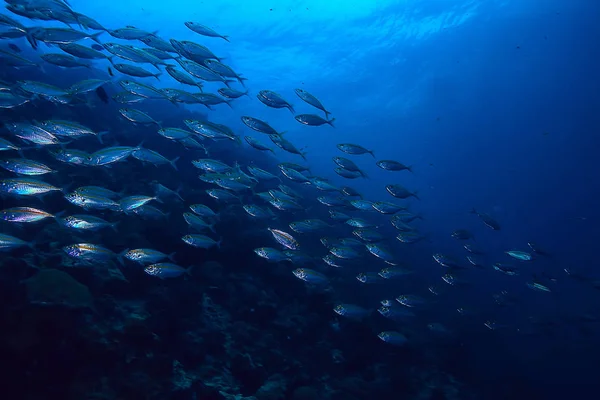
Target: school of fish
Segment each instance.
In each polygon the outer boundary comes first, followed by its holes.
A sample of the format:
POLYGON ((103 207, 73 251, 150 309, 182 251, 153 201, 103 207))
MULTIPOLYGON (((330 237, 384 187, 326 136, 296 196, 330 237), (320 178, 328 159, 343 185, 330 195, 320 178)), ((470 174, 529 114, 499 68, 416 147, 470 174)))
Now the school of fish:
MULTIPOLYGON (((23 37, 40 55, 40 60, 28 59, 16 45, 9 46, 13 51, 0 51, 1 68, 40 69, 46 64, 66 69, 91 69, 96 62, 109 63, 107 79, 87 78, 68 87, 55 86, 50 75, 46 81, 26 80, 0 83, 0 108, 6 110, 0 140, 1 194, 18 200, 18 205, 0 210, 4 225, 59 223, 72 241, 62 246, 65 258, 81 268, 100 268, 109 263, 137 265, 151 277, 184 279, 195 264, 181 265, 176 253, 169 249, 111 247, 99 242, 80 241, 82 233, 102 231, 117 235, 124 219, 184 221, 189 228, 181 234, 181 241, 199 253, 234 249, 221 224, 221 213, 234 210, 244 222, 261 231, 264 244, 245 256, 290 268, 288 274, 319 290, 333 290, 342 284, 394 286, 399 281, 409 282, 423 270, 439 267, 440 286, 418 287, 366 308, 342 301, 333 308, 332 316, 363 321, 375 312, 395 323, 396 328, 376 333, 377 338, 391 345, 402 346, 409 340, 403 329, 406 319, 435 304, 444 291, 442 285, 453 291, 466 285, 471 271, 483 270, 492 280, 496 274, 527 276, 526 265, 547 254, 534 243, 525 243, 519 248, 505 250, 491 266, 482 260, 486 250, 467 229, 458 229, 449 234, 463 247, 461 256, 439 253, 431 254, 431 266, 408 266, 402 258, 403 247, 429 239, 417 226, 424 216, 410 210, 418 208, 419 194, 397 182, 414 167, 392 159, 377 160, 373 150, 343 140, 344 134, 335 128, 332 111, 319 100, 319 94, 290 86, 288 96, 263 88, 253 88, 251 82, 203 44, 170 38, 132 26, 108 29, 91 17, 76 12, 63 0, 5 0, 7 12, 0 14, 0 39, 9 41, 23 37), (106 121, 119 119, 143 128, 155 138, 179 145, 180 155, 171 158, 161 154, 161 148, 146 147, 144 140, 124 146, 110 138, 114 134, 109 127, 93 130, 77 119, 25 120, 18 117, 21 106, 48 102, 61 109, 86 105, 90 98, 121 103, 118 115, 104 115, 106 121), (290 123, 334 132, 340 139, 330 168, 340 177, 337 182, 314 175, 310 167, 310 154, 296 147, 285 126, 274 126, 235 107, 237 98, 252 96, 265 106, 291 113, 290 123), (137 181, 137 191, 123 190, 114 179, 69 187, 69 174, 92 169, 108 171, 116 164, 141 162, 147 168, 166 168, 174 178, 183 171, 195 171, 199 179, 174 188, 175 179, 137 181), (390 181, 384 186, 389 198, 369 199, 343 182, 369 178, 360 165, 373 162, 390 181), (144 101, 164 101, 164 107, 199 106, 202 111, 174 126, 166 126, 144 110, 144 101), (240 165, 209 157, 216 145, 241 149, 257 161, 240 165), (210 116, 221 104, 233 108, 240 120, 228 126, 211 122, 210 116), (282 151, 298 158, 298 163, 278 162, 277 169, 267 170, 257 166, 263 158, 275 156, 282 151), (80 211, 53 213, 45 211, 46 198, 65 203, 63 209, 80 211), (89 153, 77 144, 85 138, 92 138, 98 150, 89 153), (155 80, 171 82, 175 88, 159 89, 151 84, 155 80), (39 27, 36 21, 57 21, 65 27, 39 27), (291 100, 295 101, 314 112, 297 113, 291 100), (185 203, 185 213, 171 213, 174 204, 185 203), (103 87, 118 87, 120 91, 109 97, 103 87), (206 89, 221 86, 213 93, 206 89)), ((196 21, 181 21, 204 44, 213 40, 236 41, 196 21)), ((35 252, 37 243, 20 238, 18 234, 0 233, 0 250, 24 249, 35 252)), ((541 293, 552 292, 553 279, 531 278, 519 283, 541 293)), ((473 209, 472 213, 494 232, 502 227, 489 213, 473 209)), ((494 331, 503 325, 484 316, 472 316, 481 319, 480 324, 494 331)), ((444 334, 450 330, 434 320, 426 327, 433 332, 444 334)), ((492 296, 498 304, 508 301, 510 288, 492 296)), ((468 313, 468 307, 457 309, 457 318, 468 313)))

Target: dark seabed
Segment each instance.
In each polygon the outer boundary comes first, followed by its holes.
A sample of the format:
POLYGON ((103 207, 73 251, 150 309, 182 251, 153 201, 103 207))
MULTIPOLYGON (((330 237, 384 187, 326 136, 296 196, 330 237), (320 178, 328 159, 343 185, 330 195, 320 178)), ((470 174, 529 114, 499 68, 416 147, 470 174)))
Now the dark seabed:
POLYGON ((3 396, 8 399, 141 400, 252 399, 259 400, 466 399, 593 399, 600 388, 600 276, 598 259, 600 174, 599 4, 591 1, 438 0, 374 1, 150 1, 8 0, 0 14, 0 301, 0 365, 3 396))

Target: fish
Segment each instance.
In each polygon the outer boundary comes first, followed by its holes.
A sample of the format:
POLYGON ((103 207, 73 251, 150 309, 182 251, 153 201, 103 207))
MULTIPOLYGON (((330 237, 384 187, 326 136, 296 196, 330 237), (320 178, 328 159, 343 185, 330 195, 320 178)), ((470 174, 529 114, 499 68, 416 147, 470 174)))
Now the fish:
POLYGON ((63 247, 63 251, 68 255, 76 260, 85 264, 102 263, 110 260, 115 257, 122 265, 121 255, 117 254, 110 250, 102 246, 90 243, 79 243, 77 244, 68 245, 63 247))
POLYGON ((465 229, 458 229, 454 231, 453 231, 451 235, 452 238, 459 240, 465 240, 472 239, 473 237, 472 233, 469 231, 465 229))
POLYGON ((281 149, 290 153, 300 155, 306 161, 306 153, 301 151, 294 146, 291 142, 278 135, 273 134, 268 136, 272 141, 275 144, 281 149))
POLYGON ((112 60, 112 58, 103 53, 104 47, 99 44, 93 44, 91 48, 75 43, 66 43, 64 44, 59 44, 58 47, 63 51, 75 57, 82 59, 105 59, 112 60))
POLYGON ((6 122, 4 125, 14 136, 37 145, 43 146, 47 146, 61 144, 57 136, 56 136, 39 126, 26 123, 18 123, 6 122))
POLYGON ((272 262, 280 262, 289 260, 289 257, 281 251, 273 248, 267 247, 262 247, 254 249, 255 254, 256 254, 260 257, 272 262))
POLYGON ((360 173, 361 175, 366 176, 354 162, 346 158, 337 156, 332 158, 333 161, 340 167, 346 170, 360 173))
POLYGON ((139 39, 141 42, 154 49, 172 53, 177 53, 176 49, 175 49, 171 43, 155 35, 150 35, 143 38, 139 39))
POLYGON ((308 92, 302 89, 298 88, 294 89, 294 90, 297 96, 301 98, 302 100, 325 113, 325 117, 328 118, 330 113, 316 97, 308 92))
POLYGON ((257 95, 258 100, 269 107, 274 108, 285 108, 289 109, 292 114, 295 114, 295 111, 292 105, 285 100, 282 96, 275 92, 270 90, 261 90, 257 95))
POLYGON ((114 147, 110 147, 99 150, 91 154, 88 161, 90 165, 99 166, 107 165, 113 163, 117 162, 122 161, 129 157, 136 149, 135 147, 123 146, 116 146, 114 147))
POLYGON ((358 197, 362 199, 362 194, 356 190, 350 187, 346 186, 345 186, 341 188, 341 192, 345 195, 349 197, 358 197))
POLYGON ((396 298, 396 301, 403 306, 411 308, 421 306, 427 303, 426 302, 423 298, 422 298, 418 296, 409 294, 410 295, 401 295, 396 298))
POLYGON ((176 163, 180 158, 179 155, 171 160, 168 159, 157 152, 149 149, 140 147, 134 150, 131 154, 132 157, 143 162, 147 162, 156 165, 169 164, 175 171, 179 171, 178 170, 176 163))
POLYGON ((338 304, 334 306, 333 311, 337 314, 344 317, 351 319, 357 320, 361 320, 365 318, 370 314, 369 310, 359 306, 352 304, 338 304))
POLYGON ((537 291, 550 292, 552 291, 546 286, 539 283, 533 282, 529 282, 525 284, 530 288, 537 291))
POLYGON ((443 267, 450 268, 460 268, 457 262, 451 257, 444 254, 438 253, 436 253, 432 256, 435 262, 436 262, 443 267))
POLYGON ((27 38, 34 49, 37 49, 37 42, 40 41, 49 44, 66 44, 76 42, 80 40, 89 38, 100 44, 99 37, 104 32, 88 33, 68 28, 49 28, 35 27, 28 30, 27 38))
POLYGON ((249 136, 244 136, 245 141, 252 147, 258 150, 263 151, 269 151, 274 154, 275 154, 273 150, 269 147, 263 144, 257 140, 249 136))
POLYGON ((269 135, 279 135, 277 136, 283 135, 283 132, 278 132, 273 128, 266 122, 259 119, 247 116, 242 116, 241 119, 244 124, 251 129, 255 130, 255 131, 269 135))
POLYGON ((6 251, 21 247, 25 247, 25 246, 29 247, 33 249, 35 245, 31 242, 27 242, 13 236, 1 233, 0 234, 0 251, 6 251))
POLYGON ((402 211, 406 210, 406 207, 404 206, 389 202, 381 201, 379 201, 372 204, 372 208, 381 213, 382 214, 394 214, 400 211, 402 211))
POLYGON ((12 222, 26 223, 37 222, 43 220, 47 218, 56 218, 56 216, 42 210, 30 207, 14 207, 9 209, 0 210, 0 218, 5 221, 12 222))
POLYGON ((108 209, 114 211, 122 211, 120 205, 115 201, 107 197, 91 193, 86 194, 74 191, 65 195, 65 199, 71 203, 80 207, 86 210, 93 210, 91 209, 101 210, 108 209))
POLYGON ((382 303, 386 302, 377 310, 383 317, 393 320, 402 320, 406 318, 414 317, 416 315, 405 307, 400 306, 396 304, 391 303, 391 300, 383 300, 382 303))
POLYGON ((521 261, 531 261, 533 258, 531 254, 527 252, 514 250, 504 252, 511 257, 521 261))
POLYGON ((134 249, 124 252, 123 257, 131 261, 138 263, 142 265, 147 264, 155 264, 166 259, 173 261, 174 253, 168 255, 164 253, 157 250, 146 248, 141 248, 137 249, 134 249))
POLYGON ((403 232, 399 233, 396 237, 396 239, 402 243, 415 243, 425 239, 425 237, 419 233, 414 231, 409 231, 407 232, 403 232))
POLYGON ((95 136, 102 145, 102 137, 109 132, 107 131, 98 133, 76 122, 64 120, 45 120, 37 123, 37 125, 46 131, 58 137, 65 137, 75 139, 86 136, 95 136))
POLYGON ((70 86, 67 90, 69 95, 74 95, 97 91, 96 90, 100 87, 111 81, 106 80, 94 79, 88 79, 77 82, 70 86))
POLYGON ((155 36, 156 32, 149 32, 130 26, 126 27, 112 30, 106 30, 112 36, 119 39, 130 40, 139 40, 144 39, 151 36, 155 36))
POLYGON ((215 246, 219 249, 223 240, 216 241, 209 237, 204 235, 198 234, 189 234, 182 237, 182 240, 187 244, 194 247, 208 249, 215 246))
POLYGON ((87 63, 79 61, 78 59, 72 56, 63 54, 53 53, 46 53, 40 56, 43 60, 51 64, 67 68, 80 67, 91 68, 91 66, 87 63))
POLYGON ((223 77, 227 77, 236 79, 242 86, 246 86, 245 85, 244 81, 248 80, 237 73, 230 67, 216 60, 208 59, 203 62, 204 65, 214 72, 218 74, 223 77))
POLYGON ((374 159, 375 157, 374 152, 363 147, 359 145, 350 143, 342 143, 336 145, 339 150, 347 154, 355 155, 370 154, 371 154, 374 159))
POLYGON ((335 127, 332 123, 336 120, 333 118, 328 120, 314 114, 301 114, 294 117, 298 122, 304 125, 311 126, 320 126, 325 124, 329 124, 330 126, 335 127))
POLYGON ((189 206, 190 210, 201 217, 214 218, 218 219, 219 215, 216 213, 209 207, 203 204, 193 204, 189 206))
POLYGON ((389 171, 400 171, 407 170, 413 173, 412 166, 407 166, 397 161, 391 160, 380 160, 376 162, 376 164, 379 168, 389 171))
POLYGON ((89 215, 70 215, 60 220, 61 224, 69 228, 85 231, 95 231, 107 227, 109 227, 117 231, 118 222, 112 223, 98 217, 93 216, 89 215))
POLYGON ((277 229, 271 228, 267 228, 271 233, 277 242, 286 248, 292 250, 296 250, 299 248, 299 244, 297 240, 290 234, 286 232, 277 229))
POLYGON ((229 99, 235 99, 239 98, 243 96, 249 96, 249 94, 248 89, 244 92, 229 88, 219 88, 217 92, 222 96, 229 99))
POLYGON ((11 178, 0 180, 0 193, 5 193, 11 195, 24 196, 39 195, 48 193, 54 191, 59 191, 63 193, 64 189, 56 187, 52 185, 39 180, 28 178, 11 178))
POLYGON ((362 211, 373 211, 374 209, 373 205, 376 204, 373 202, 368 200, 360 199, 350 200, 350 205, 355 208, 362 211))
POLYGON ((175 61, 177 61, 183 69, 191 75, 204 81, 211 82, 219 82, 223 83, 228 87, 235 81, 227 79, 218 74, 214 72, 208 68, 193 61, 179 58, 175 61))
POLYGON ((140 207, 151 201, 155 200, 156 202, 160 200, 156 197, 147 196, 141 195, 134 195, 122 198, 118 203, 120 207, 120 209, 126 213, 130 212, 136 208, 140 207))
POLYGON ((195 228, 199 231, 203 231, 207 229, 211 230, 214 233, 216 233, 214 226, 214 223, 210 224, 205 221, 199 216, 196 214, 185 212, 187 213, 183 213, 183 217, 186 222, 191 228, 195 228))
POLYGON ((385 240, 385 236, 379 232, 373 229, 365 228, 360 228, 352 231, 352 234, 357 237, 363 241, 372 243, 373 242, 377 242, 385 240))
POLYGON ((0 167, 20 175, 35 176, 42 175, 57 172, 43 163, 28 159, 20 158, 22 159, 12 159, 8 159, 0 160, 0 167))
POLYGON ((405 199, 410 197, 414 197, 419 200, 421 199, 418 197, 416 192, 410 192, 409 190, 398 184, 391 184, 386 186, 385 188, 388 193, 394 197, 402 199, 405 199))
POLYGON ((413 273, 413 271, 404 267, 396 266, 395 267, 391 267, 383 268, 383 269, 379 271, 378 275, 385 279, 392 279, 409 275, 413 273))
POLYGON ((180 266, 172 263, 163 262, 159 263, 152 264, 144 268, 144 272, 149 275, 157 277, 161 279, 172 278, 176 278, 181 276, 185 274, 189 274, 191 270, 191 267, 187 269, 180 266))
POLYGON ((270 209, 265 209, 256 205, 252 204, 248 204, 250 205, 243 205, 243 209, 247 212, 246 213, 255 218, 263 219, 267 219, 274 218, 276 217, 270 209))
POLYGON ((401 346, 405 345, 408 341, 405 335, 399 332, 395 331, 384 331, 377 334, 378 338, 387 343, 396 346, 401 346))
POLYGON ((161 128, 161 123, 156 121, 146 113, 136 109, 127 108, 119 109, 119 113, 128 120, 135 123, 140 124, 154 124, 161 128))
POLYGON ((186 73, 176 69, 174 66, 168 66, 164 69, 169 75, 179 82, 188 85, 198 87, 201 91, 203 88, 203 83, 195 81, 191 76, 186 73))
POLYGON ((332 184, 327 180, 322 178, 316 177, 310 180, 313 186, 314 186, 319 190, 327 192, 338 192, 342 190, 338 187, 332 184))
POLYGON ((281 179, 266 170, 257 167, 253 165, 248 165, 247 169, 250 174, 258 179, 263 180, 268 180, 281 179))
POLYGON ((365 246, 370 253, 384 261, 386 263, 392 265, 397 265, 390 251, 381 244, 375 243, 367 243, 365 246))
POLYGON ((226 190, 220 189, 207 189, 206 192, 209 196, 219 201, 226 202, 224 203, 235 202, 240 201, 240 199, 234 194, 226 190))
POLYGON ((472 208, 471 213, 477 215, 484 223, 487 226, 494 230, 500 230, 501 228, 500 224, 488 214, 482 213, 477 212, 475 208, 472 208))
POLYGON ((305 268, 299 268, 292 271, 293 275, 299 279, 311 284, 320 285, 324 285, 329 283, 329 279, 323 274, 317 271, 311 269, 305 268))
POLYGON ((159 80, 159 76, 163 74, 161 72, 157 73, 153 73, 141 67, 133 65, 127 64, 112 64, 113 67, 118 71, 122 73, 130 76, 141 77, 153 77, 159 80))
POLYGON ((365 176, 360 172, 347 170, 341 167, 336 167, 335 169, 334 167, 334 172, 343 177, 349 179, 356 179, 365 176))
POLYGON ((229 36, 224 36, 218 33, 212 29, 196 22, 191 21, 187 21, 183 24, 191 30, 201 35, 209 37, 221 38, 229 42, 229 36))

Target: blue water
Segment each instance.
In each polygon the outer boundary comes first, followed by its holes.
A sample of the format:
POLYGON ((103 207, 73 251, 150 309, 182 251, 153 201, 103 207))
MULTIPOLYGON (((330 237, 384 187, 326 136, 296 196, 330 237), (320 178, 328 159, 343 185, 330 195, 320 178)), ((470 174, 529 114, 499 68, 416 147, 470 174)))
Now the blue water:
MULTIPOLYGON (((245 1, 97 2, 70 0, 71 9, 94 18, 110 30, 130 25, 169 38, 203 43, 246 79, 249 94, 215 110, 152 100, 134 105, 165 125, 183 128, 183 118, 204 118, 229 126, 238 136, 251 135, 274 147, 265 136, 249 130, 238 118, 245 114, 267 121, 305 153, 312 173, 340 186, 352 186, 370 201, 394 201, 384 186, 399 182, 420 197, 400 201, 425 219, 414 223, 427 239, 411 245, 398 243, 389 224, 382 229, 397 260, 408 263, 416 272, 408 278, 378 285, 361 285, 354 277, 358 272, 377 271, 386 265, 368 254, 343 271, 314 266, 332 280, 329 290, 316 289, 294 278, 289 265, 267 264, 251 251, 258 246, 276 246, 265 227, 310 217, 328 220, 327 208, 313 199, 322 194, 307 186, 290 184, 305 196, 306 216, 283 214, 273 223, 254 222, 240 209, 222 207, 202 193, 211 186, 197 180, 198 172, 189 162, 204 156, 158 137, 154 128, 132 125, 118 116, 119 103, 103 104, 92 94, 83 106, 52 105, 42 100, 0 113, 3 122, 70 118, 99 131, 108 130, 107 143, 133 146, 141 142, 171 159, 181 155, 178 172, 129 160, 106 171, 62 168, 49 181, 71 189, 86 184, 100 184, 132 194, 147 193, 147 183, 156 180, 174 189, 180 185, 186 205, 203 202, 220 211, 223 219, 215 226, 224 247, 207 251, 187 248, 179 239, 186 231, 181 203, 159 205, 170 214, 167 224, 123 217, 118 232, 71 236, 61 229, 7 228, 1 231, 38 242, 42 248, 33 259, 28 252, 1 253, 7 272, 1 279, 6 308, 0 319, 6 327, 1 353, 18 366, 8 390, 16 398, 43 398, 44 392, 76 399, 75 393, 102 393, 103 398, 128 399, 181 398, 226 398, 197 389, 209 381, 203 371, 185 391, 169 393, 173 359, 181 362, 190 377, 201 367, 214 363, 213 379, 242 364, 239 355, 248 354, 261 366, 235 376, 239 394, 264 399, 554 399, 592 397, 597 390, 600 323, 597 240, 600 236, 598 141, 600 98, 598 3, 590 1, 448 1, 444 0, 370 1, 245 1), (62 265, 54 246, 92 238, 117 252, 126 248, 155 247, 167 253, 177 252, 177 263, 188 268, 218 261, 217 270, 164 281, 121 267, 128 284, 110 286, 93 274, 62 265), (36 274, 11 271, 19 258, 30 266, 60 268, 91 289, 98 310, 76 315, 26 303, 22 281, 36 274), (322 114, 293 94, 300 87, 317 96, 335 118, 334 126, 308 127, 297 123, 287 109, 270 109, 256 99, 259 89, 275 90, 294 105, 296 112, 322 114), (432 260, 432 253, 448 254, 466 265, 464 248, 450 234, 457 229, 468 229, 486 254, 479 258, 486 267, 457 273, 465 284, 451 287, 439 279, 446 271, 432 260), (369 177, 348 181, 333 172, 337 143, 357 143, 373 151, 377 159, 395 159, 413 167, 413 172, 384 172, 370 155, 350 156, 369 177), (379 300, 403 293, 419 294, 432 302, 414 318, 397 324, 376 314, 379 300), (515 263, 520 275, 509 277, 491 269, 494 262, 510 263, 506 250, 529 250, 527 242, 535 242, 548 253, 529 262, 515 263), (225 326, 214 330, 198 323, 204 292, 231 317, 225 326), (133 302, 150 315, 139 331, 113 333, 133 302), (374 313, 360 322, 338 317, 330 310, 337 302, 361 305, 374 313), (184 26, 193 19, 229 36, 229 41, 202 37, 184 26), (399 348, 380 341, 376 335, 383 330, 399 330, 410 339, 399 348), (256 394, 278 372, 283 375, 281 397, 256 394), (502 230, 491 231, 470 209, 493 215, 502 230), (15 337, 41 336, 46 329, 53 333, 20 348, 15 337), (499 307, 492 295, 507 291, 515 303, 499 307), (439 335, 426 329, 430 322, 442 323, 451 333, 439 335), (536 281, 549 287, 550 293, 530 290, 525 283, 536 281), (82 353, 63 347, 66 339, 81 343, 82 353), (100 343, 111 342, 110 357, 103 358, 100 343), (289 317, 293 327, 281 328, 282 315, 289 317), (488 319, 500 325, 495 331, 483 326, 488 319), (343 362, 332 362, 335 351, 343 353, 343 362), (156 355, 152 362, 141 356, 144 352, 156 355), (428 292, 431 285, 439 290, 439 297, 428 292), (302 386, 314 391, 302 397, 302 386), (459 306, 472 313, 460 316, 459 306), (232 346, 225 338, 236 337, 232 346)), ((67 70, 48 65, 41 70, 0 66, 0 79, 14 85, 19 80, 37 80, 63 87, 86 78, 111 79, 104 88, 110 96, 122 90, 117 83, 125 75, 108 76, 109 61, 93 61, 94 69, 67 70)), ((210 156, 230 163, 253 163, 274 173, 278 162, 304 163, 300 157, 277 150, 274 156, 221 141, 211 145, 210 156)), ((2 208, 27 205, 70 214, 80 211, 55 195, 25 204, 5 197, 2 208)), ((22 50, 20 55, 39 62, 39 54, 60 50, 42 44, 34 51, 25 38, 0 41, 2 51, 12 42, 22 50)), ((163 73, 159 79, 134 78, 155 87, 189 90, 163 73)), ((327 253, 315 237, 299 236, 304 251, 319 258, 327 253)), ((24 155, 60 167, 47 153, 33 149, 24 155)), ((59 23, 16 18, 27 26, 65 26, 59 23)), ((93 139, 82 139, 79 148, 92 152, 102 147, 93 139)), ((223 84, 205 83, 205 92, 216 92, 223 84)), ((103 34, 100 42, 128 43, 103 34)), ((351 230, 340 227, 335 234, 348 237, 351 230)), ((2 138, 14 139, 2 128, 2 138)), ((387 224, 384 215, 373 219, 387 224)), ((14 176, 3 170, 2 179, 14 176)))

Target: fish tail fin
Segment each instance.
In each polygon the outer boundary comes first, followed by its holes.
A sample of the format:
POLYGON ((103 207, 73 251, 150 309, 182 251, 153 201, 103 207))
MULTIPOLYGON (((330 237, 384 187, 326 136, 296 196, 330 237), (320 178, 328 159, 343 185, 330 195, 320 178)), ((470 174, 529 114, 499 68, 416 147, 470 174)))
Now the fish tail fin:
POLYGON ((372 155, 373 158, 377 158, 376 157, 373 150, 368 150, 367 152, 372 155))
POLYGON ((212 232, 216 234, 217 233, 215 229, 215 223, 211 223, 213 224, 208 225, 208 227, 212 232))
POLYGON ((240 75, 238 75, 237 78, 238 82, 245 88, 246 88, 246 86, 244 82, 248 80, 247 78, 243 77, 240 75))
POLYGON ((335 120, 335 118, 330 119, 332 120, 327 120, 327 123, 331 126, 335 128, 335 125, 333 123, 335 120))
POLYGON ((118 226, 120 222, 121 221, 117 221, 117 222, 112 223, 109 225, 111 228, 112 229, 117 233, 118 233, 118 226))
POLYGON ((229 37, 230 36, 224 35, 226 36, 221 36, 221 38, 222 38, 228 42, 230 42, 229 37))
POLYGON ((178 167, 176 166, 176 162, 181 158, 178 156, 173 159, 174 160, 169 161, 170 165, 177 171, 178 171, 178 167))
POLYGON ((173 252, 168 255, 167 254, 167 258, 172 262, 175 262, 174 257, 176 253, 177 252, 173 252))
POLYGON ((121 266, 125 266, 124 258, 125 254, 130 250, 128 248, 124 250, 117 254, 117 260, 121 266))
POLYGON ((303 160, 307 161, 306 154, 306 152, 300 152, 300 156, 304 159, 303 160))
POLYGON ((296 113, 294 107, 290 104, 289 103, 287 108, 291 111, 291 112, 294 116, 296 113))
POLYGON ((359 171, 360 173, 363 178, 368 179, 369 179, 369 177, 364 171, 360 170, 359 171))
POLYGON ((249 91, 247 89, 246 92, 244 94, 245 96, 252 97, 249 95, 249 91))
POLYGON ((112 64, 110 65, 114 65, 114 60, 113 62, 114 56, 107 56, 107 60, 112 64))
POLYGON ((104 33, 104 31, 100 31, 96 33, 95 33, 90 36, 90 40, 91 39, 100 44, 101 44, 100 40, 98 38, 100 35, 104 33))
POLYGON ((152 197, 152 200, 156 201, 161 204, 164 204, 164 201, 158 197, 157 196, 153 196, 155 197, 152 197))
POLYGON ((413 166, 409 166, 408 165, 407 170, 409 170, 409 172, 414 173, 413 168, 413 166))
POLYGON ((153 75, 153 77, 154 77, 158 80, 160 81, 160 77, 162 74, 162 72, 160 72, 158 73, 153 75))
POLYGON ((329 119, 329 115, 331 114, 329 111, 325 110, 323 110, 325 114, 326 119, 329 119))
POLYGON ((225 100, 225 102, 232 110, 233 108, 233 106, 231 104, 231 100, 225 100))
POLYGON ((199 88, 200 92, 203 92, 203 84, 200 82, 196 82, 196 86, 199 88))
POLYGON ((421 200, 419 196, 418 197, 418 192, 416 191, 411 194, 411 195, 417 199, 417 200, 421 200))
POLYGON ((103 141, 102 137, 107 134, 111 132, 108 131, 104 131, 97 133, 96 137, 100 143, 100 144, 104 144, 103 141))
POLYGON ((26 31, 26 38, 27 40, 30 44, 32 48, 32 49, 37 50, 38 47, 37 42, 37 41, 33 36, 31 32, 31 31, 35 29, 36 28, 27 28, 26 31))
POLYGON ((219 241, 216 242, 216 245, 218 249, 221 249, 221 246, 223 241, 223 237, 220 237, 219 241))

